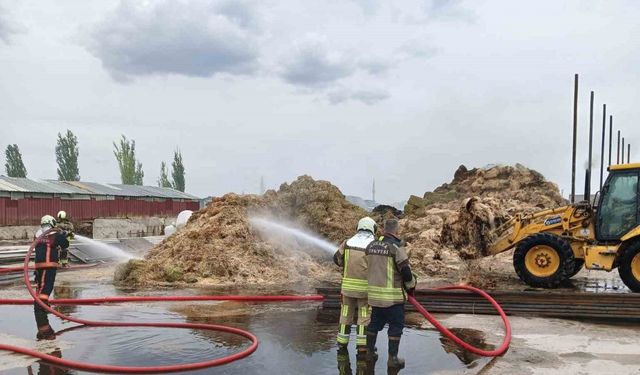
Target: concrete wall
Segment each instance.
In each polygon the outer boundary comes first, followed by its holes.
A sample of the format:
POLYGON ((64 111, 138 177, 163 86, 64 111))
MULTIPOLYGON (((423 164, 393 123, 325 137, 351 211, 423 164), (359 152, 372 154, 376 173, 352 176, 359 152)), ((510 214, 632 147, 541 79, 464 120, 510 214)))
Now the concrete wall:
POLYGON ((0 227, 0 240, 31 240, 40 226, 7 226, 5 227, 0 227))
MULTIPOLYGON (((141 218, 111 218, 95 219, 92 226, 93 238, 98 239, 127 238, 162 235, 166 225, 175 224, 175 218, 149 217, 141 218)), ((5 226, 0 228, 0 240, 32 240, 35 233, 40 226, 5 226)), ((79 229, 79 223, 76 223, 76 229, 79 229)), ((86 225, 92 224, 87 221, 86 225)), ((77 230, 81 234, 84 232, 77 230)))
POLYGON ((117 219, 113 218, 103 219, 95 219, 93 223, 93 238, 95 239, 126 238, 150 236, 162 235, 164 230, 165 225, 171 224, 176 218, 172 218, 149 217, 147 218, 133 218, 117 219))

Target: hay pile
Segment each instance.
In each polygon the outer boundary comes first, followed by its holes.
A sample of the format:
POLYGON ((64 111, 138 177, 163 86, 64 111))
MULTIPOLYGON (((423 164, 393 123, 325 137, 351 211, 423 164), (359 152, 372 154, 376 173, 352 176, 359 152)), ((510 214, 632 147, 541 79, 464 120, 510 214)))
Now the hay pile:
POLYGON ((299 177, 292 184, 283 183, 277 192, 270 192, 267 196, 274 198, 269 205, 268 214, 274 217, 292 221, 334 242, 338 243, 353 235, 358 220, 368 214, 365 210, 347 201, 345 197, 337 187, 326 181, 316 181, 307 175, 299 177))
POLYGON ((349 203, 336 187, 325 181, 316 181, 308 176, 302 176, 290 184, 283 184, 277 192, 269 191, 262 196, 229 194, 215 199, 206 207, 194 213, 185 227, 151 250, 144 261, 131 261, 119 269, 115 277, 116 282, 129 285, 139 285, 162 282, 172 283, 179 282, 209 284, 244 284, 248 283, 275 284, 305 279, 335 279, 337 275, 329 259, 318 258, 299 251, 291 251, 291 242, 281 248, 265 240, 251 227, 250 216, 269 216, 308 228, 337 243, 351 234, 359 218, 366 215, 365 211, 349 203))
MULTIPOLYGON (((521 165, 468 169, 461 165, 455 173, 453 180, 420 197, 411 196, 402 214, 391 207, 382 206, 370 213, 348 202, 338 188, 325 181, 317 181, 308 176, 302 176, 290 184, 282 184, 277 191, 270 190, 261 196, 229 194, 215 199, 205 208, 193 214, 185 228, 168 238, 152 250, 144 261, 131 261, 117 272, 116 281, 130 285, 182 282, 208 284, 283 284, 303 280, 318 281, 339 281, 339 272, 325 253, 312 253, 308 246, 290 238, 273 238, 276 234, 266 234, 251 226, 250 217, 265 217, 287 222, 294 226, 314 232, 336 244, 353 235, 358 220, 369 214, 381 224, 385 218, 398 217, 401 223, 401 237, 406 240, 413 269, 419 274, 486 286, 487 278, 480 274, 490 269, 474 260, 486 251, 491 230, 508 220, 517 212, 527 212, 559 206, 564 203, 556 185, 544 179, 542 175, 521 165)), ((488 259, 491 268, 499 257, 488 259)))
POLYGON ((491 236, 492 229, 498 227, 518 212, 531 212, 565 204, 556 185, 548 181, 538 172, 517 164, 513 166, 494 166, 469 170, 464 166, 459 167, 450 183, 446 183, 431 192, 426 192, 423 197, 411 196, 405 207, 405 218, 401 221, 404 237, 409 243, 409 248, 412 253, 412 264, 415 269, 428 275, 448 276, 468 281, 472 270, 478 268, 463 260, 476 258, 485 253, 491 236))

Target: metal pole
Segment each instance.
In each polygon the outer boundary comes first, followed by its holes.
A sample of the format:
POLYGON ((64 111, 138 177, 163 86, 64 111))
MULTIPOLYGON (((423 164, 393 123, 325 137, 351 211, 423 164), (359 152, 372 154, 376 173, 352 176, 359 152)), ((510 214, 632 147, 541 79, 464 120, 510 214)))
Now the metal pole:
POLYGON ((575 203, 575 189, 576 167, 576 158, 577 136, 577 119, 578 97, 578 74, 575 74, 574 79, 574 96, 573 119, 573 135, 572 158, 572 166, 571 189, 571 195, 570 199, 571 203, 575 203))
POLYGON ((591 91, 590 98, 590 110, 589 133, 589 143, 588 168, 589 174, 588 172, 589 178, 588 183, 589 185, 588 190, 590 193, 591 189, 592 164, 593 140, 593 125, 594 95, 594 91, 591 91))
POLYGON ((620 164, 620 149, 621 137, 620 130, 618 130, 617 135, 617 160, 616 164, 620 164))
POLYGON ((603 104, 603 114, 602 129, 601 150, 601 155, 600 176, 600 180, 599 191, 602 191, 603 182, 604 164, 605 141, 606 133, 606 104, 603 104))
POLYGON ((621 164, 625 164, 624 159, 625 161, 625 139, 626 138, 622 137, 621 158, 621 164))
POLYGON ((585 172, 585 183, 584 200, 591 203, 590 192, 591 171, 588 167, 585 172))
POLYGON ((612 162, 612 142, 613 128, 613 124, 612 115, 610 115, 609 135, 609 158, 608 160, 609 164, 607 165, 611 166, 612 162))
POLYGON ((631 148, 631 144, 628 144, 627 160, 628 165, 630 162, 630 156, 631 148))

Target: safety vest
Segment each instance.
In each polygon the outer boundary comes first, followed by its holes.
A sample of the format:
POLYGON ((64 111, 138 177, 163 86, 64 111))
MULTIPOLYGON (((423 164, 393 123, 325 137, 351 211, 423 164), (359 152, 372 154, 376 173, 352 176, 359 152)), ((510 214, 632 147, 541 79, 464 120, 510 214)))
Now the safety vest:
POLYGON ((354 298, 367 298, 368 283, 367 280, 368 275, 365 251, 366 247, 374 240, 374 235, 367 231, 360 231, 344 243, 342 250, 344 254, 344 266, 341 291, 342 295, 354 298))
POLYGON ((401 241, 395 237, 389 236, 382 236, 376 241, 371 242, 366 250, 368 269, 368 289, 367 289, 369 305, 376 307, 387 307, 405 302, 406 296, 403 287, 402 277, 398 269, 399 265, 408 260, 407 254, 403 247, 400 247, 401 241))

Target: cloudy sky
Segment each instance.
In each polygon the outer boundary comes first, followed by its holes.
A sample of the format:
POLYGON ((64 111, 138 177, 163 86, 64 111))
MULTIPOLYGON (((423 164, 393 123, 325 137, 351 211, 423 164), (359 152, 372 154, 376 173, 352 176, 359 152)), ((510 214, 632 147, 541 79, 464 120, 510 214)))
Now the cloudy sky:
POLYGON ((570 185, 570 149, 574 73, 580 73, 580 170, 586 165, 589 90, 596 92, 596 141, 599 146, 603 102, 626 137, 640 149, 640 89, 640 4, 636 1, 476 1, 414 0, 400 1, 364 0, 226 0, 136 1, 68 0, 64 1, 0 0, 0 146, 18 143, 31 178, 56 178, 54 150, 56 134, 68 128, 78 135, 80 146, 80 174, 85 181, 119 182, 112 142, 122 134, 136 140, 138 156, 144 167, 146 184, 156 184, 161 160, 169 161, 175 148, 182 149, 187 171, 187 191, 200 196, 218 195, 231 191, 258 192, 262 175, 269 188, 304 174, 332 181, 346 194, 369 197, 372 178, 376 179, 379 202, 396 202, 448 182, 459 164, 476 167, 492 163, 522 163, 543 173, 567 192, 570 185))

